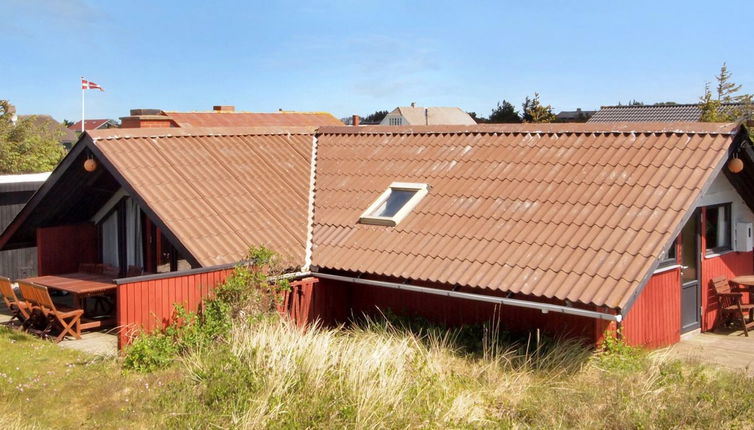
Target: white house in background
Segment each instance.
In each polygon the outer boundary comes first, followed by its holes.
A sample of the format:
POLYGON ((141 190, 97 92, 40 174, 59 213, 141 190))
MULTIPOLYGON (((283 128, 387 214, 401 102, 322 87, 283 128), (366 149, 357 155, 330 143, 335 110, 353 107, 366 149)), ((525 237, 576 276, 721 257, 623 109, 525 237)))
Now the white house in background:
POLYGON ((473 118, 463 110, 457 107, 419 107, 412 103, 411 106, 397 107, 384 118, 380 124, 381 125, 397 126, 402 125, 472 125, 476 124, 473 118))

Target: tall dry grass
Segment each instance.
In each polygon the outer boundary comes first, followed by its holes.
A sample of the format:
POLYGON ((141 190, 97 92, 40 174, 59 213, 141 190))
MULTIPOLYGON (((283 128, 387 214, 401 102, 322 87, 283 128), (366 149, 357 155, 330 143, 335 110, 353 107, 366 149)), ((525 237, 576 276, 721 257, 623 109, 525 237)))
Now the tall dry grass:
POLYGON ((721 425, 750 429, 754 410, 754 379, 741 384, 742 375, 674 362, 637 351, 598 355, 578 344, 570 342, 503 344, 490 337, 482 342, 482 350, 470 353, 459 347, 458 332, 435 331, 415 332, 384 324, 367 324, 352 328, 302 330, 282 320, 268 319, 251 324, 235 324, 229 343, 189 356, 184 360, 192 381, 182 387, 183 393, 171 393, 185 411, 166 423, 175 427, 282 428, 467 428, 508 427, 561 428, 665 428, 721 425))

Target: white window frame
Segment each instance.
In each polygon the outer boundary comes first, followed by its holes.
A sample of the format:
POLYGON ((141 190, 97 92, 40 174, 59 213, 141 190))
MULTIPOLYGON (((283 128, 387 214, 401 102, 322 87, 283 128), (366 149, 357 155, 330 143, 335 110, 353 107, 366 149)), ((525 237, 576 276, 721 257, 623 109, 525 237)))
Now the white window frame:
POLYGON ((359 219, 359 223, 366 224, 389 226, 395 226, 403 220, 424 197, 428 194, 429 186, 424 183, 393 182, 362 214, 359 219), (370 215, 378 209, 388 198, 392 190, 405 191, 414 191, 415 193, 403 206, 396 214, 390 217, 378 216, 370 215))

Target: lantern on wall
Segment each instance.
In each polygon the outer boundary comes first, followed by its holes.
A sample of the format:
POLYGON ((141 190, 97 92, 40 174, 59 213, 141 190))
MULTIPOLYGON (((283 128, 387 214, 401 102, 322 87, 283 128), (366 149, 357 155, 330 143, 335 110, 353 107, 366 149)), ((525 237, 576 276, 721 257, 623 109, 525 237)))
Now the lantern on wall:
POLYGON ((95 159, 93 158, 86 158, 88 159, 84 161, 84 169, 88 172, 94 172, 97 168, 97 163, 95 159))
POLYGON ((732 158, 728 163, 728 169, 733 173, 738 173, 742 171, 744 167, 744 163, 741 159, 736 157, 737 158, 732 158))

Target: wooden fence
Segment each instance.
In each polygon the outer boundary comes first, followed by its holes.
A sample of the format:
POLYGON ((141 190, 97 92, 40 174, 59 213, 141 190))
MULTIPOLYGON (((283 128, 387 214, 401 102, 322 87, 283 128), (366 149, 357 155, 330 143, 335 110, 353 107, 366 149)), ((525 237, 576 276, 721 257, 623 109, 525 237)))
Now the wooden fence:
MULTIPOLYGON (((204 299, 210 296, 215 288, 224 282, 234 269, 231 265, 212 268, 196 269, 187 271, 143 276, 116 280, 117 285, 117 325, 119 329, 118 345, 119 349, 125 347, 139 333, 163 329, 175 318, 175 305, 180 305, 189 311, 196 312, 204 299)), ((312 289, 317 282, 313 277, 291 282, 291 292, 287 294, 278 310, 282 313, 288 315, 300 326, 311 321, 314 310, 311 306, 312 289)))

